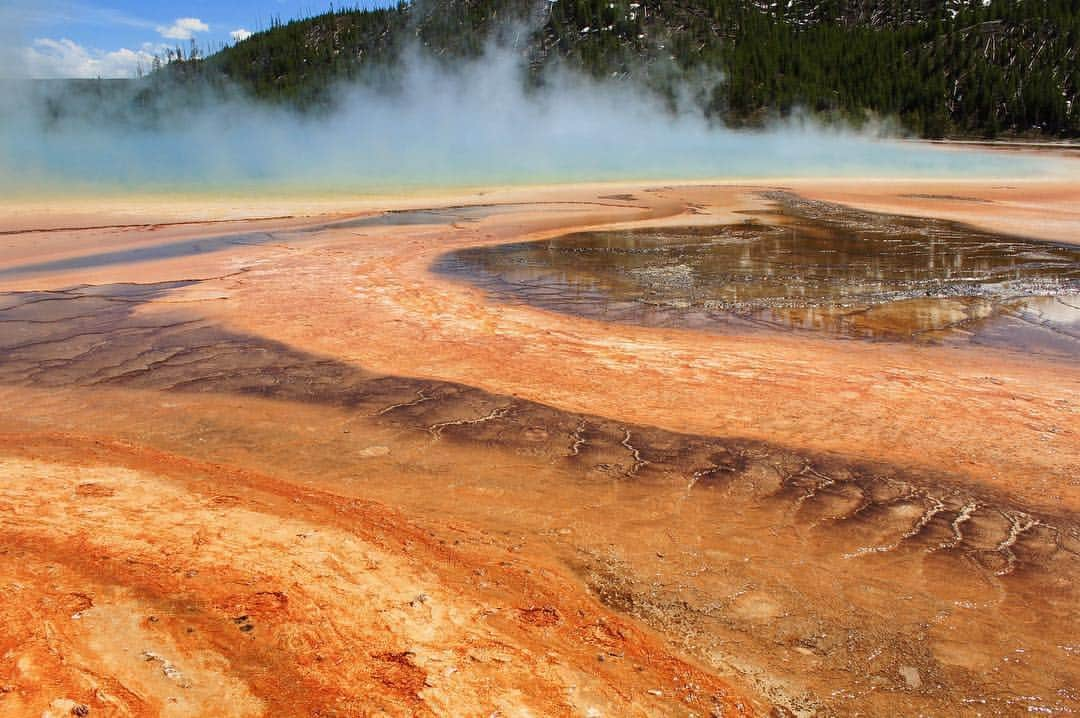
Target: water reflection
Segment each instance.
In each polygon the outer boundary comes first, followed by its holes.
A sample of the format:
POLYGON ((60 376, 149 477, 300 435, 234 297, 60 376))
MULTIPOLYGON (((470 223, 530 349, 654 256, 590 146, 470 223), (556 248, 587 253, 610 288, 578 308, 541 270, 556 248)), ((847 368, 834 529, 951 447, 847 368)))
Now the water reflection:
POLYGON ((1080 249, 991 234, 948 222, 865 213, 776 193, 774 210, 751 215, 742 223, 722 226, 623 230, 571 234, 554 240, 469 249, 443 256, 436 269, 479 283, 500 298, 590 317, 655 325, 713 329, 762 328, 817 331, 839 337, 888 340, 975 341, 1064 354, 1080 353, 1080 249))

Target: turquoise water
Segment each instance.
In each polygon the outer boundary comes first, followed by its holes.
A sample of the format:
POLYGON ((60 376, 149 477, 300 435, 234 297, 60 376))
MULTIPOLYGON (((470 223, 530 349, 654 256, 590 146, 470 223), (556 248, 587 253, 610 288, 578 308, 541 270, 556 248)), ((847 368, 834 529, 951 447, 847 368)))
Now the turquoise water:
POLYGON ((627 180, 768 179, 810 177, 973 178, 985 177, 1042 178, 1073 172, 1073 162, 1029 155, 930 146, 831 133, 743 133, 702 129, 695 133, 657 129, 644 138, 628 132, 599 136, 578 134, 556 138, 533 135, 460 144, 435 137, 419 142, 410 137, 387 138, 385 144, 364 138, 349 140, 332 127, 307 144, 288 133, 257 128, 201 133, 182 129, 120 136, 105 132, 40 134, 27 143, 6 135, 0 157, 0 186, 10 191, 103 191, 136 189, 170 191, 310 191, 376 193, 436 187, 460 187, 627 180))
POLYGON ((209 105, 161 119, 156 129, 139 129, 106 121, 46 123, 16 98, 0 99, 0 189, 8 193, 147 191, 198 192, 335 192, 372 194, 430 188, 628 180, 648 181, 862 176, 900 178, 979 177, 1037 178, 1077 172, 1077 162, 1009 153, 941 148, 919 143, 877 140, 871 134, 820 126, 808 121, 788 121, 763 131, 735 131, 710 125, 694 110, 676 115, 626 86, 566 78, 541 95, 524 93, 517 68, 495 57, 467 71, 450 74, 420 62, 397 94, 380 94, 355 87, 341 89, 338 111, 319 119, 241 101, 209 105))

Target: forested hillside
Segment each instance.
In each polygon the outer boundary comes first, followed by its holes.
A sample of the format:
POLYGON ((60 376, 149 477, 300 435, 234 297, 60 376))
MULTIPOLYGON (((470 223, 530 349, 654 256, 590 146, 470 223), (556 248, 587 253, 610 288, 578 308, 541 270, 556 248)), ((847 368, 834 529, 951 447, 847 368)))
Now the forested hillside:
POLYGON ((870 117, 895 118, 907 129, 922 136, 1080 136, 1080 58, 1080 0, 589 0, 420 0, 385 10, 335 12, 274 26, 206 58, 171 63, 165 70, 176 75, 228 79, 264 99, 317 108, 332 102, 330 88, 338 78, 390 78, 403 50, 416 44, 447 60, 479 55, 494 38, 523 55, 531 69, 531 82, 543 84, 545 71, 556 61, 614 81, 638 83, 672 99, 689 86, 702 113, 732 126, 755 125, 799 110, 859 124, 870 117))

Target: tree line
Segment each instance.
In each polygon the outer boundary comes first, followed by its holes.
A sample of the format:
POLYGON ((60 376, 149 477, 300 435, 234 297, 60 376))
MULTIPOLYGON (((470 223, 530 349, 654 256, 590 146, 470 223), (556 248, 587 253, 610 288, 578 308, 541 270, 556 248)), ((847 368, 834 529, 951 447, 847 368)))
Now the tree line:
POLYGON ((237 85, 258 97, 315 112, 333 103, 332 86, 342 79, 391 82, 404 49, 416 44, 447 61, 479 56, 490 42, 509 43, 529 63, 529 81, 542 85, 546 70, 557 62, 614 81, 638 82, 676 104, 689 88, 698 108, 715 121, 736 126, 756 126, 799 111, 856 124, 876 118, 891 118, 919 137, 1080 136, 1080 60, 1080 0, 801 0, 768 3, 743 0, 417 0, 381 10, 339 9, 314 17, 286 22, 276 21, 250 38, 207 56, 173 58, 153 75, 237 85))

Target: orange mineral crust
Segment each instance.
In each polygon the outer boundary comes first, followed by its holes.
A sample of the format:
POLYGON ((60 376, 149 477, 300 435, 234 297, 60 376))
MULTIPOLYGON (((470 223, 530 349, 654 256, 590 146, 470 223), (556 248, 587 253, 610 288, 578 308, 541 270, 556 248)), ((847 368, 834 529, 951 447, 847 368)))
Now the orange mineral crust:
POLYGON ((0 436, 0 715, 699 715, 1021 715, 1080 711, 1076 607, 1080 556, 1080 314, 1077 193, 1070 182, 801 181, 769 184, 555 186, 384 200, 104 201, 100 206, 0 209, 0 436))

